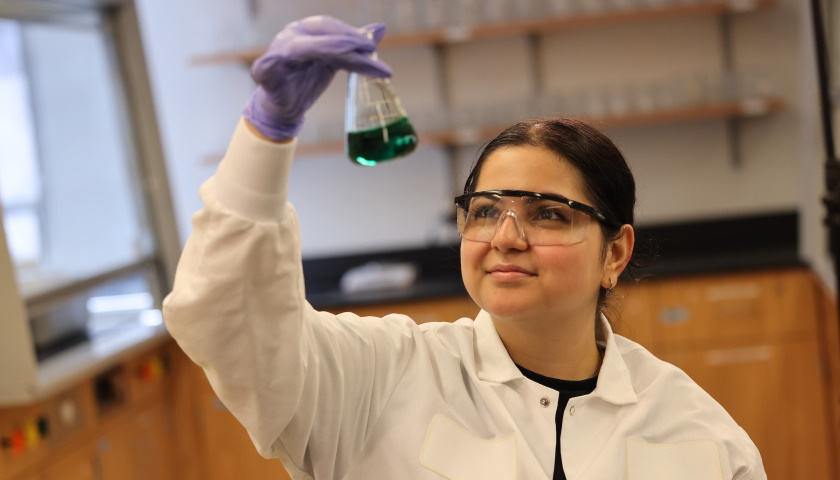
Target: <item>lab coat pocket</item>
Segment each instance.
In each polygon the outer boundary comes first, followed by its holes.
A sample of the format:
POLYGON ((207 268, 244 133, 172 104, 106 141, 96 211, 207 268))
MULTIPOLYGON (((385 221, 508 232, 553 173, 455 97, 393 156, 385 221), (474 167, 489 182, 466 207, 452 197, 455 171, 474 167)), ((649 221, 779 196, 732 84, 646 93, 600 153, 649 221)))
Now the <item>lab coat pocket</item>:
POLYGON ((627 466, 627 480, 663 480, 667 479, 694 480, 722 480, 723 476, 716 444, 711 441, 703 440, 669 444, 654 444, 645 442, 637 438, 626 438, 627 466))
POLYGON ((431 420, 420 456, 420 461, 423 466, 451 480, 484 480, 488 479, 511 480, 516 479, 516 442, 513 436, 501 439, 487 440, 479 437, 447 417, 438 414, 431 420))

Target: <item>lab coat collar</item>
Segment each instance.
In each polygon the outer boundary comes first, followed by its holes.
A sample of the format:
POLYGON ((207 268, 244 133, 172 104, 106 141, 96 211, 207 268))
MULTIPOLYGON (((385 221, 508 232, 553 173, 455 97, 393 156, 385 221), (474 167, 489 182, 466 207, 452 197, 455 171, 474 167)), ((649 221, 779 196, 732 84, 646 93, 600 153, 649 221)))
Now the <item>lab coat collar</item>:
POLYGON ((592 394, 614 404, 623 405, 637 403, 638 399, 632 384, 631 375, 623 356, 616 343, 614 334, 606 317, 602 313, 600 319, 602 331, 605 339, 601 345, 606 347, 602 364, 596 388, 592 394))
POLYGON ((476 340, 475 349, 477 374, 480 379, 497 383, 503 383, 524 377, 510 357, 498 334, 490 314, 482 309, 478 314, 474 322, 476 340))
MULTIPOLYGON (((482 380, 498 383, 504 383, 524 377, 510 357, 500 338, 490 315, 482 309, 474 320, 475 336, 475 348, 477 375, 482 380)), ((603 344, 606 348, 603 362, 599 375, 598 382, 593 394, 611 403, 620 405, 636 403, 637 397, 632 385, 630 373, 616 344, 614 335, 606 318, 601 314, 601 326, 604 336, 603 344)))

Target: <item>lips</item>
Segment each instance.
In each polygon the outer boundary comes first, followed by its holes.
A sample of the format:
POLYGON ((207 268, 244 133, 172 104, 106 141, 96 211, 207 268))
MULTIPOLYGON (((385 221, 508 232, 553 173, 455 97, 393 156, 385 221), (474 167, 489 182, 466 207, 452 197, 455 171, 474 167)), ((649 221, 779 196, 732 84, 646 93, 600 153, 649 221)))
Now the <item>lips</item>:
POLYGON ((488 270, 488 274, 494 279, 498 281, 507 282, 515 281, 534 276, 536 274, 518 265, 508 264, 497 264, 488 270))

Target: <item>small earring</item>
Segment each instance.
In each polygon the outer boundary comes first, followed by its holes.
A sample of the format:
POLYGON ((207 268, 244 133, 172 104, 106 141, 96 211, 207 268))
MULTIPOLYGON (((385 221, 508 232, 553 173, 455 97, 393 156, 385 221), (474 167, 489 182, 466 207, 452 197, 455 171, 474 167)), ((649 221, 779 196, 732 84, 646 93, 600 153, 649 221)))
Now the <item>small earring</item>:
POLYGON ((610 294, 612 291, 614 285, 613 282, 612 278, 611 277, 609 278, 610 286, 606 291, 607 294, 610 294))

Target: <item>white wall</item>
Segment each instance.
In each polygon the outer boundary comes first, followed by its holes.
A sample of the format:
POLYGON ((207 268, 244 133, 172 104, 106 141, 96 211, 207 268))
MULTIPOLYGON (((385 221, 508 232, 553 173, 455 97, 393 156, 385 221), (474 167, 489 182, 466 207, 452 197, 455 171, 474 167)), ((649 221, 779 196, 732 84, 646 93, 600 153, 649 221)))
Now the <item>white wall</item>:
MULTIPOLYGON (((735 122, 740 136, 739 163, 734 163, 725 120, 615 129, 608 132, 625 153, 636 175, 639 189, 639 217, 642 224, 801 209, 813 203, 812 182, 803 178, 818 154, 808 120, 814 113, 808 102, 810 66, 803 58, 810 47, 804 16, 805 1, 780 0, 774 9, 732 17, 734 66, 769 78, 774 91, 785 101, 785 110, 775 115, 735 122)), ((245 3, 231 0, 164 2, 137 0, 178 212, 183 237, 189 233, 189 216, 200 207, 196 193, 199 185, 214 169, 201 159, 222 152, 252 87, 245 66, 234 64, 195 67, 189 64, 194 56, 252 46, 264 46, 276 29, 301 15, 318 11, 327 2, 264 2, 259 20, 250 19, 245 3)), ((707 17, 557 32, 543 36, 536 66, 525 38, 493 39, 447 47, 444 73, 453 105, 468 107, 490 101, 514 101, 540 84, 545 92, 573 91, 594 86, 635 85, 715 75, 724 70, 719 19, 707 17)), ((374 170, 353 167, 341 156, 300 159, 295 167, 291 198, 302 212, 304 254, 313 256, 359 250, 421 246, 440 236, 441 216, 445 214, 451 194, 459 190, 479 145, 455 149, 455 161, 450 168, 444 149, 420 148, 417 155, 374 170), (353 186, 366 193, 356 198, 354 210, 364 210, 363 219, 341 226, 341 234, 319 229, 327 227, 314 216, 330 205, 318 199, 326 191, 350 192, 353 186), (404 220, 406 206, 412 209, 413 226, 404 220), (378 189, 384 189, 383 200, 376 201, 378 189), (389 201, 389 197, 399 193, 400 201, 389 201)), ((381 51, 380 56, 395 68, 394 84, 411 117, 423 125, 441 121, 433 114, 444 102, 433 47, 408 47, 381 51)), ((325 134, 340 137, 345 81, 341 75, 310 113, 302 138, 325 134)), ((804 239, 818 238, 820 227, 809 220, 804 239)), ((818 247, 805 248, 806 258, 819 258, 818 247)), ((535 114, 523 104, 517 115, 535 114)))
POLYGON ((224 50, 243 48, 251 42, 244 3, 228 0, 165 2, 143 0, 136 2, 163 144, 168 163, 174 203, 182 241, 186 239, 190 229, 190 216, 201 206, 197 194, 200 184, 214 172, 215 165, 207 165, 207 157, 223 152, 225 148, 252 86, 247 69, 234 65, 209 66, 198 68, 191 65, 193 56, 224 50))

